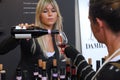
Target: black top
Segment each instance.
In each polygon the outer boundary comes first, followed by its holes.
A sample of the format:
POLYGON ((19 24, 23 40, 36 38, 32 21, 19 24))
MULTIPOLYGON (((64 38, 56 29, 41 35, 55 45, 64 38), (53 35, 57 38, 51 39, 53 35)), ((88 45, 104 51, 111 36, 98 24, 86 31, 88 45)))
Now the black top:
POLYGON ((47 62, 47 71, 49 74, 49 76, 51 72, 50 72, 52 65, 52 59, 55 58, 56 58, 58 62, 57 62, 59 66, 59 60, 60 62, 59 57, 59 53, 57 48, 55 44, 54 37, 53 38, 55 53, 52 57, 47 58, 44 56, 39 44, 38 43, 36 39, 29 39, 31 40, 21 39, 22 40, 15 39, 11 37, 8 38, 4 40, 4 41, 0 43, 0 54, 4 54, 15 48, 19 45, 20 45, 21 49, 21 58, 19 63, 18 66, 19 67, 23 70, 21 71, 26 70, 27 70, 29 74, 30 79, 28 80, 33 80, 32 78, 33 76, 34 64, 38 63, 38 59, 41 58, 42 60, 46 60, 47 62), (33 42, 36 46, 35 53, 33 53, 33 48, 32 46, 33 42))
MULTIPOLYGON (((95 72, 92 68, 87 62, 81 53, 79 53, 76 49, 71 46, 70 46, 66 48, 65 47, 65 52, 66 56, 72 59, 74 65, 77 66, 77 73, 80 77, 80 80, 92 80, 92 78, 95 74, 95 72)), ((108 62, 100 71, 97 75, 96 78, 96 80, 120 80, 120 60, 113 62, 108 62)))

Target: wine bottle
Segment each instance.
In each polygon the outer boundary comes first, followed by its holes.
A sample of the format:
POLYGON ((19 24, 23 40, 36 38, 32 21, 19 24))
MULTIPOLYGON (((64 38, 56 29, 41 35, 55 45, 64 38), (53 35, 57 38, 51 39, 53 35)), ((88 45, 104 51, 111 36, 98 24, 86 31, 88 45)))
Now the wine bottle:
POLYGON ((1 70, 0 72, 1 78, 0 80, 6 80, 6 71, 5 70, 1 70))
POLYGON ((73 65, 72 64, 71 71, 71 80, 77 80, 77 74, 76 67, 73 65))
POLYGON ((39 72, 38 70, 39 73, 38 76, 39 79, 37 80, 42 80, 42 59, 39 59, 38 62, 39 67, 38 65, 39 72))
POLYGON ((19 66, 16 70, 16 80, 22 80, 22 71, 20 67, 19 66))
POLYGON ((31 80, 29 78, 28 71, 27 70, 23 70, 22 79, 23 80, 31 80))
POLYGON ((46 61, 43 61, 42 64, 42 80, 48 80, 48 78, 46 68, 46 61))
POLYGON ((71 62, 69 57, 66 62, 66 80, 71 80, 71 62))
POLYGON ((57 30, 49 30, 41 28, 34 26, 35 27, 32 26, 26 29, 27 28, 22 28, 18 26, 14 27, 11 27, 11 34, 14 38, 19 39, 27 39, 34 38, 48 34, 59 34, 59 31, 57 30), (19 28, 18 29, 18 27, 19 27, 19 28))
POLYGON ((100 67, 100 60, 96 60, 96 72, 100 67))
POLYGON ((36 64, 34 64, 34 68, 33 75, 33 80, 38 80, 38 65, 36 64))
POLYGON ((58 73, 57 64, 57 60, 55 59, 53 59, 53 66, 51 70, 52 78, 51 80, 58 80, 58 73))
POLYGON ((105 61, 105 58, 102 58, 102 65, 105 61))
POLYGON ((65 61, 61 61, 61 62, 60 66, 61 64, 60 69, 60 77, 59 75, 60 80, 66 80, 65 77, 66 79, 65 75, 66 77, 66 62, 65 61))
POLYGON ((6 80, 6 72, 4 68, 3 70, 3 64, 0 64, 0 80, 6 80))

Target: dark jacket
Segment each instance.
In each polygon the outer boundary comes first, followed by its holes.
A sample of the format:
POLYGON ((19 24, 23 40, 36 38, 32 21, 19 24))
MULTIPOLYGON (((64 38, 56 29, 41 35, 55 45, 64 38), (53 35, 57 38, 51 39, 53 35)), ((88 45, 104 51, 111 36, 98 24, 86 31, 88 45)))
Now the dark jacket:
MULTIPOLYGON (((65 48, 65 53, 67 57, 72 58, 70 59, 74 62, 73 63, 77 68, 77 75, 81 76, 80 77, 80 80, 92 80, 92 78, 95 74, 96 73, 92 68, 87 62, 81 53, 78 52, 74 47, 70 46, 69 46, 65 48)), ((100 71, 97 75, 96 78, 96 80, 120 80, 120 60, 113 62, 108 62, 100 71)))
MULTIPOLYGON (((20 45, 21 51, 21 56, 20 61, 18 65, 18 67, 19 67, 23 70, 21 71, 26 70, 28 71, 28 76, 31 78, 28 80, 33 80, 32 77, 33 77, 34 65, 35 64, 39 63, 38 62, 38 58, 39 60, 40 58, 47 61, 47 71, 50 76, 51 70, 50 72, 52 65, 52 59, 55 58, 56 58, 58 62, 57 62, 59 66, 59 53, 57 48, 55 44, 54 37, 53 38, 54 45, 55 51, 55 52, 54 56, 53 56, 49 58, 47 58, 44 56, 39 44, 38 43, 36 39, 32 39, 28 40, 24 39, 18 40, 20 39, 15 39, 11 37, 8 38, 4 40, 4 41, 0 43, 0 52, 1 56, 3 54, 5 54, 10 51, 17 47, 19 45, 20 45), (35 53, 33 53, 32 48, 33 50, 32 45, 34 42, 36 45, 35 53)), ((15 76, 14 77, 15 79, 15 76)))

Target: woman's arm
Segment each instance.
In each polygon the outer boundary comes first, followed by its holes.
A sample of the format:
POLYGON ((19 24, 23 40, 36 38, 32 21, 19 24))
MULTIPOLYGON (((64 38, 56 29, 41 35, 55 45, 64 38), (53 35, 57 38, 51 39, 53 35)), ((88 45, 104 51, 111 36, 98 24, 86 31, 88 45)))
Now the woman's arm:
POLYGON ((66 47, 64 51, 67 57, 71 58, 71 60, 72 60, 74 65, 77 67, 77 72, 79 76, 80 74, 80 79, 87 80, 92 80, 90 79, 94 76, 95 72, 92 68, 87 62, 81 53, 77 51, 74 47, 70 46, 66 47))
POLYGON ((1 42, 0 43, 0 55, 4 54, 15 48, 16 48, 19 43, 19 40, 15 39, 11 37, 9 37, 5 39, 1 42))

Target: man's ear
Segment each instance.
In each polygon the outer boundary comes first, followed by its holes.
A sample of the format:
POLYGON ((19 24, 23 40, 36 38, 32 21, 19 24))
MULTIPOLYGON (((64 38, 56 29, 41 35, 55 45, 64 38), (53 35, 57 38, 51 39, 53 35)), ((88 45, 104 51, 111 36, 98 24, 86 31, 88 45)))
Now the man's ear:
POLYGON ((99 26, 99 27, 103 27, 103 21, 101 19, 97 18, 96 17, 96 21, 99 26))

